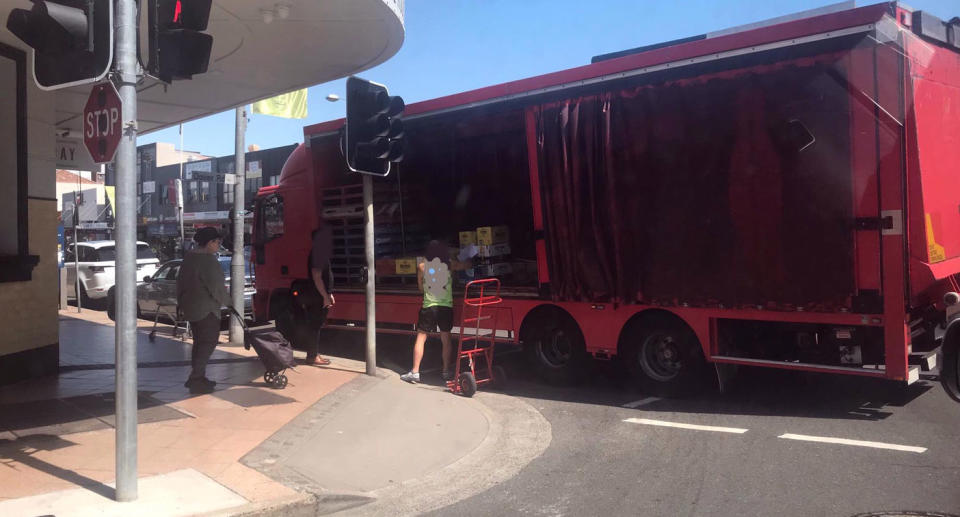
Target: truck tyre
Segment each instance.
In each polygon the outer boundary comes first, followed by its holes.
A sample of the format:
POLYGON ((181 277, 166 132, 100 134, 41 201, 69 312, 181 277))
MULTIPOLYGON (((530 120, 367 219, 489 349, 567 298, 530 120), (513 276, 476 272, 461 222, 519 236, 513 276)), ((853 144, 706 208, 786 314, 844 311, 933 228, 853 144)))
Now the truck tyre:
POLYGON ((313 329, 307 321, 297 319, 294 315, 289 312, 282 312, 277 315, 276 322, 276 327, 281 333, 290 343, 293 349, 301 351, 308 351, 314 347, 317 336, 317 331, 313 329))
POLYGON ((560 311, 551 311, 532 323, 530 334, 525 340, 524 344, 530 363, 539 377, 550 384, 564 385, 575 384, 583 380, 589 364, 589 358, 586 353, 585 341, 577 324, 569 315, 560 311))
POLYGON ((948 328, 944 336, 941 348, 940 367, 940 377, 941 385, 953 401, 960 402, 960 321, 955 321, 948 328))
POLYGON ((272 316, 275 321, 275 325, 277 329, 288 341, 292 341, 293 333, 294 320, 288 296, 280 294, 276 294, 270 298, 270 312, 268 319, 272 316))
POLYGON ((702 390, 706 386, 707 370, 700 343, 691 329, 675 317, 663 315, 653 315, 629 323, 623 334, 621 349, 621 357, 627 369, 643 390, 665 397, 678 397, 692 395, 702 390))

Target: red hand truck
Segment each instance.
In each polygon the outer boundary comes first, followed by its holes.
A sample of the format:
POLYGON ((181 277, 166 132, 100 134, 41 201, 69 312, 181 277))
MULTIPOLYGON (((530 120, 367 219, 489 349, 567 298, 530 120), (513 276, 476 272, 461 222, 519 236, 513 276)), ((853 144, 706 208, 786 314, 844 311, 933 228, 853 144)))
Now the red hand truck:
POLYGON ((506 381, 506 375, 502 366, 493 366, 493 359, 497 328, 497 318, 492 314, 484 314, 484 307, 490 307, 501 303, 500 290, 500 281, 495 278, 470 281, 466 286, 464 296, 463 312, 459 335, 455 374, 453 380, 447 382, 447 387, 455 394, 472 397, 480 386, 488 384, 502 386, 506 381), (468 317, 468 310, 475 308, 475 315, 468 317), (479 295, 471 298, 471 290, 479 295), (468 335, 464 333, 468 328, 473 332, 468 335), (482 325, 483 320, 492 322, 482 325))

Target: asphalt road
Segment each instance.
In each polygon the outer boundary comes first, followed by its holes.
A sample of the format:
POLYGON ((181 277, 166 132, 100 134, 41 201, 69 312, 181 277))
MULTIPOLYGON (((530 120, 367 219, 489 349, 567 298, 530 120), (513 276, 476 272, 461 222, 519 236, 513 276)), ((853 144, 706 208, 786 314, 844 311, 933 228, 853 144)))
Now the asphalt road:
POLYGON ((553 440, 548 450, 507 483, 437 511, 434 515, 514 515, 773 516, 847 516, 884 511, 904 511, 960 513, 960 406, 950 401, 931 377, 910 387, 876 380, 764 370, 742 371, 726 394, 713 393, 686 400, 659 400, 622 385, 627 383, 614 368, 598 368, 586 385, 573 388, 550 387, 529 378, 519 363, 512 363, 511 393, 534 405, 552 425, 553 440), (810 441, 836 438, 855 441, 844 443, 810 441))

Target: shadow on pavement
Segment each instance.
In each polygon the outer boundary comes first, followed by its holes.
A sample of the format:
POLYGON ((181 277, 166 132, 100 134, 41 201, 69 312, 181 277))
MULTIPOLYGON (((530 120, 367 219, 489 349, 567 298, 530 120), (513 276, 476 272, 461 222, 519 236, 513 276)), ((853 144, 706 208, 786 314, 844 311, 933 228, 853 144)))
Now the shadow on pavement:
MULTIPOLYGON (((115 397, 113 393, 94 394, 35 401, 10 403, 0 405, 0 432, 6 431, 22 439, 29 436, 58 436, 110 428, 115 426, 115 397)), ((152 392, 139 391, 137 403, 138 411, 137 418, 139 423, 149 423, 184 418, 188 415, 166 406, 160 401, 152 397, 152 392)))
POLYGON ((80 486, 111 500, 116 496, 114 488, 70 470, 49 463, 35 457, 31 454, 41 451, 53 451, 77 445, 76 443, 52 435, 33 435, 13 440, 0 440, 0 462, 12 468, 18 463, 58 478, 74 485, 80 486))
MULTIPOLYGON (((643 405, 643 411, 793 417, 877 421, 890 417, 896 408, 905 406, 935 387, 936 376, 924 375, 922 380, 909 386, 896 382, 870 378, 748 367, 744 367, 726 384, 723 394, 718 391, 715 381, 701 395, 680 399, 662 399, 643 405)), ((640 390, 618 361, 592 361, 582 382, 574 386, 554 386, 539 380, 527 363, 525 355, 515 346, 499 346, 494 361, 505 368, 509 381, 501 392, 527 398, 619 407, 632 401, 653 396, 640 390)), ((413 335, 377 334, 377 366, 401 374, 409 370, 412 359, 413 335)), ((321 335, 321 354, 364 361, 364 332, 324 329, 321 335)), ((421 369, 422 383, 431 386, 442 387, 439 339, 433 338, 427 340, 421 369)))
MULTIPOLYGON (((893 416, 893 409, 907 405, 934 387, 931 382, 921 381, 909 386, 897 382, 861 377, 747 367, 741 368, 737 375, 726 384, 723 393, 719 392, 715 380, 700 394, 684 398, 661 399, 642 405, 643 411, 761 416, 774 416, 878 421, 893 416)), ((514 395, 552 400, 620 406, 655 394, 642 392, 616 362, 592 365, 591 372, 580 386, 572 387, 552 387, 536 382, 528 367, 518 362, 506 365, 511 377, 522 381, 511 384, 506 391, 514 395)))

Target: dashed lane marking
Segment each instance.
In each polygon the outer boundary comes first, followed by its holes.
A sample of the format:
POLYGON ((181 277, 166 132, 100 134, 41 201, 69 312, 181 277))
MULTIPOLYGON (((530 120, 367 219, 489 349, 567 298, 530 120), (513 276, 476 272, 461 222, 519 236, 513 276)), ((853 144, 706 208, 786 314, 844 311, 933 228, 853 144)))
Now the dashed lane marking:
POLYGON ((924 447, 902 445, 879 442, 856 440, 833 437, 827 437, 793 434, 787 433, 779 436, 779 438, 803 441, 827 443, 885 449, 917 453, 923 453, 928 449, 924 447))
POLYGON ((634 418, 628 418, 623 421, 625 422, 637 424, 667 427, 671 427, 691 430, 695 430, 741 434, 746 433, 749 429, 727 427, 709 426, 672 422, 657 420, 634 418))
POLYGON ((635 408, 655 402, 661 400, 659 397, 648 397, 643 399, 627 403, 622 405, 622 407, 627 408, 635 408))

